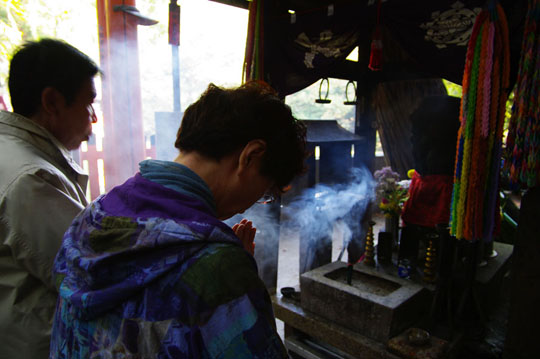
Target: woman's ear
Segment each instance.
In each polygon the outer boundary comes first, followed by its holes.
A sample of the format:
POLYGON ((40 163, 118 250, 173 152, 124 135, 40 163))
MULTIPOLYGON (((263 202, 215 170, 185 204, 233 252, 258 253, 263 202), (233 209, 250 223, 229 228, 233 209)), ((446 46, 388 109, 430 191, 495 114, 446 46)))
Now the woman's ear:
POLYGON ((241 152, 239 156, 239 160, 238 167, 239 171, 243 171, 252 168, 254 164, 258 164, 262 158, 266 150, 266 142, 263 140, 257 139, 249 142, 245 145, 241 152))

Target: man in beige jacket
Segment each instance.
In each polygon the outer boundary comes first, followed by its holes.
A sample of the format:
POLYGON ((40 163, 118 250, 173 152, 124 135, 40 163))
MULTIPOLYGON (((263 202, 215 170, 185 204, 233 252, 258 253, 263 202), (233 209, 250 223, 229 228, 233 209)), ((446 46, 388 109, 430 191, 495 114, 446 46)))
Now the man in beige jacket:
POLYGON ((92 106, 96 93, 93 79, 99 72, 97 65, 88 57, 67 43, 58 40, 46 39, 40 41, 25 43, 10 60, 9 87, 13 112, 0 111, 0 358, 48 358, 50 334, 57 295, 51 275, 51 267, 65 231, 74 218, 86 205, 85 190, 88 178, 73 160, 69 152, 78 148, 91 134, 91 124, 96 119, 92 106))

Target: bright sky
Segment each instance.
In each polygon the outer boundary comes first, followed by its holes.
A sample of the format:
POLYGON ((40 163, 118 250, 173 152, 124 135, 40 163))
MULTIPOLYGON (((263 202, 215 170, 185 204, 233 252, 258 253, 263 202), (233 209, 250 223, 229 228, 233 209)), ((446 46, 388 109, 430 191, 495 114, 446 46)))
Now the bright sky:
MULTIPOLYGON (((248 14, 246 10, 206 0, 178 0, 181 10, 180 65, 181 106, 182 110, 197 99, 210 82, 224 86, 233 86, 241 84, 242 66, 244 56, 248 14)), ((172 62, 171 47, 168 43, 168 14, 169 0, 144 1, 139 0, 135 3, 141 14, 159 21, 157 25, 148 27, 138 26, 139 48, 139 58, 143 104, 143 116, 147 133, 152 133, 154 111, 172 111, 172 62)), ((60 38, 72 44, 98 62, 99 55, 96 0, 56 0, 52 1, 28 0, 28 10, 25 16, 34 33, 43 33, 47 36, 60 38), (51 18, 43 17, 43 13, 51 14, 51 18)))
MULTIPOLYGON (((248 14, 246 10, 205 0, 182 0, 178 1, 181 8, 180 66, 181 78, 181 101, 183 109, 198 98, 210 82, 225 86, 239 85, 241 83, 242 67, 244 56, 248 14)), ((161 5, 152 12, 144 7, 148 4, 140 0, 137 5, 141 13, 160 21, 159 25, 148 27, 139 27, 139 46, 141 73, 153 72, 152 81, 162 75, 168 78, 165 86, 171 86, 169 97, 172 98, 172 86, 170 78, 171 64, 171 51, 165 30, 165 36, 159 36, 160 26, 166 30, 168 22, 168 0, 161 0, 161 5)), ((172 108, 172 99, 169 106, 172 108)))

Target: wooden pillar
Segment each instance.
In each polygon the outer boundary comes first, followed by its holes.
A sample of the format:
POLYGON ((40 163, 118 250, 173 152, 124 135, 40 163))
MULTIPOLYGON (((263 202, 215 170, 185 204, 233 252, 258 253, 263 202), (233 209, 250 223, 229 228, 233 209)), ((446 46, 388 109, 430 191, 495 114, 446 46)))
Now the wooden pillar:
POLYGON ((100 66, 103 72, 102 79, 102 103, 104 127, 104 163, 106 180, 105 185, 106 191, 123 182, 138 171, 138 163, 145 158, 145 148, 143 130, 137 36, 137 25, 141 22, 136 16, 120 10, 118 6, 130 6, 135 7, 135 0, 97 0, 98 22, 100 57, 100 66))
POLYGON ((362 137, 365 141, 363 141, 363 146, 355 150, 355 167, 366 166, 370 171, 374 171, 376 141, 375 114, 372 104, 376 83, 374 77, 370 73, 366 73, 358 79, 357 92, 357 100, 355 120, 355 134, 362 137))
POLYGON ((538 340, 538 327, 540 320, 540 240, 539 236, 540 230, 540 186, 527 190, 521 202, 520 215, 512 261, 510 294, 510 302, 508 322, 505 345, 503 355, 504 359, 540 358, 540 344, 538 340))

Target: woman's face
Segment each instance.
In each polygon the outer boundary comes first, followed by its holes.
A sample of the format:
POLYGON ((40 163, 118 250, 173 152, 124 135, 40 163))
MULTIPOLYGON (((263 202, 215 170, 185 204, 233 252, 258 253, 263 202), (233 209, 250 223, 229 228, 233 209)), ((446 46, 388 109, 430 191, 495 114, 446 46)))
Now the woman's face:
POLYGON ((222 220, 227 219, 239 213, 242 213, 249 208, 270 191, 273 186, 274 182, 260 174, 251 177, 251 181, 247 182, 244 186, 239 186, 237 190, 229 193, 228 200, 223 203, 230 204, 228 205, 218 207, 218 217, 222 220))
POLYGON ((273 188, 275 184, 274 180, 262 175, 260 169, 261 167, 262 157, 255 157, 250 165, 243 171, 233 178, 225 192, 224 200, 218 203, 218 217, 223 220, 231 217, 239 213, 243 213, 273 188))

